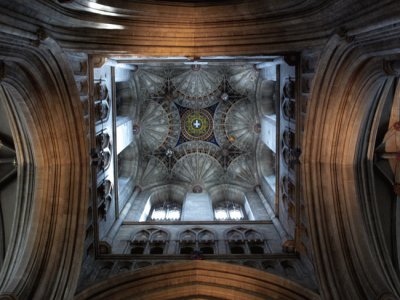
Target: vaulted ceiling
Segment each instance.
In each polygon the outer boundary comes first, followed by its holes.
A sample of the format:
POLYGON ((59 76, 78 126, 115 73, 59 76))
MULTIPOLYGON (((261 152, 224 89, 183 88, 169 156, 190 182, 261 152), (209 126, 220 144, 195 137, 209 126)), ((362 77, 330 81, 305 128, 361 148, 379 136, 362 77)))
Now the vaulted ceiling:
MULTIPOLYGON (((137 107, 131 111, 138 111, 134 119, 137 132, 136 146, 131 148, 140 163, 137 173, 138 183, 143 189, 168 184, 182 185, 189 192, 196 188, 198 192, 220 186, 225 190, 228 184, 242 191, 251 190, 260 183, 256 160, 257 154, 264 146, 259 137, 261 130, 260 118, 262 114, 257 111, 256 98, 256 90, 259 72, 252 64, 243 64, 231 67, 227 64, 203 65, 171 65, 166 64, 161 67, 141 66, 134 74, 140 98, 130 104, 137 107)), ((270 152, 269 159, 265 157, 269 162, 271 173, 274 162, 270 152)), ((273 104, 273 98, 258 99, 273 104)))
MULTIPOLYGON (((387 68, 387 61, 399 60, 400 7, 395 0, 283 1, 155 1, 67 0, 1 1, 0 58, 6 64, 0 68, 1 84, 14 96, 9 98, 18 133, 16 143, 21 164, 18 168, 20 181, 23 186, 15 216, 18 226, 11 240, 12 248, 1 271, 0 288, 5 298, 57 299, 73 297, 82 258, 84 225, 88 209, 82 199, 88 198, 89 163, 86 126, 82 113, 87 109, 85 96, 79 95, 71 69, 65 57, 65 52, 77 51, 102 56, 168 56, 179 55, 194 58, 215 55, 246 55, 299 53, 305 63, 300 66, 304 76, 298 84, 307 114, 299 111, 297 117, 305 118, 300 168, 304 205, 301 209, 308 213, 309 226, 298 231, 309 233, 322 296, 328 299, 397 299, 399 295, 398 265, 391 257, 382 227, 388 218, 378 213, 377 204, 387 207, 397 202, 384 202, 391 197, 396 198, 393 191, 385 188, 386 194, 373 191, 375 183, 367 178, 373 168, 375 139, 369 137, 379 119, 374 113, 396 90, 390 81, 399 76, 398 67, 387 68), (307 67, 308 57, 316 57, 317 66, 307 67)), ((170 122, 166 108, 154 99, 145 98, 153 112, 161 115, 161 134, 149 133, 155 137, 136 146, 145 150, 165 165, 150 149, 160 149, 169 136, 164 125, 170 122)), ((195 165, 192 154, 185 154, 175 168, 195 165)), ((228 109, 229 121, 238 117, 239 105, 239 100, 228 109)), ((146 108, 141 108, 137 113, 139 136, 142 117, 146 115, 146 108)), ((219 145, 210 146, 204 155, 221 150, 219 145)), ((186 142, 170 148, 174 156, 180 146, 192 143, 186 142)), ((184 178, 174 178, 182 183, 191 176, 185 174, 184 178)), ((388 240, 397 233, 386 231, 388 240)), ((178 80, 175 76, 174 90, 178 90, 178 80)), ((191 94, 182 84, 180 91, 191 94)), ((213 166, 223 166, 214 156, 216 162, 213 166)), ((259 112, 266 107, 258 103, 259 112)), ((229 136, 222 131, 216 135, 229 136)))

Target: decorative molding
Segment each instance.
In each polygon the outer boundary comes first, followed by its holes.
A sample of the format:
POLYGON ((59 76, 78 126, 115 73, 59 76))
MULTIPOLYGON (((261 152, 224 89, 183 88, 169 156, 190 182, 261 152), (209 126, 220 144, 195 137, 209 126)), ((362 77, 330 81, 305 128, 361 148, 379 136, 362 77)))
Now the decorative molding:
POLYGON ((382 69, 382 60, 376 57, 377 52, 387 53, 391 51, 395 52, 399 46, 396 40, 375 40, 367 45, 356 43, 349 43, 337 36, 333 36, 325 48, 319 62, 314 79, 305 127, 302 160, 304 199, 308 212, 310 232, 316 268, 321 288, 322 297, 328 299, 375 299, 384 291, 391 290, 395 295, 400 295, 400 281, 378 242, 381 233, 373 227, 377 220, 371 221, 369 214, 371 203, 359 188, 362 176, 359 167, 365 162, 361 160, 364 145, 362 140, 368 130, 368 124, 375 107, 375 96, 386 76, 382 69))
POLYGON ((106 57, 102 56, 92 56, 92 61, 94 69, 95 68, 100 68, 106 63, 107 59, 106 57))
POLYGON ((8 63, 13 63, 13 68, 8 68, 3 80, 2 85, 12 99, 9 103, 16 128, 14 139, 18 163, 18 183, 21 187, 17 195, 18 203, 15 218, 16 227, 12 236, 0 275, 0 292, 10 292, 22 299, 72 299, 77 282, 83 250, 84 226, 87 214, 86 207, 87 203, 81 199, 88 199, 88 186, 87 177, 88 163, 86 137, 81 133, 85 132, 80 99, 76 87, 74 78, 62 51, 53 40, 46 38, 38 48, 29 46, 29 41, 19 41, 3 38, 0 43, 0 56, 8 63), (40 189, 33 188, 40 185, 40 189))
POLYGON ((18 300, 18 299, 15 295, 11 294, 6 294, 0 293, 0 300, 18 300))
POLYGON ((4 61, 0 61, 0 82, 4 79, 5 75, 5 65, 4 61))
POLYGON ((232 299, 236 298, 253 300, 274 298, 279 299, 300 299, 319 300, 320 296, 309 290, 293 282, 272 274, 246 267, 223 263, 197 260, 165 264, 149 267, 140 271, 129 272, 116 276, 111 280, 98 283, 82 291, 76 296, 75 300, 104 299, 109 299, 117 296, 126 299, 140 299, 144 294, 150 299, 159 300, 178 299, 191 299, 197 296, 216 299, 232 299))
POLYGON ((44 28, 43 27, 39 27, 36 32, 36 40, 33 40, 31 44, 35 47, 39 47, 44 40, 48 38, 48 36, 44 28))
POLYGON ((400 77, 400 60, 383 60, 383 69, 386 74, 391 76, 400 77))

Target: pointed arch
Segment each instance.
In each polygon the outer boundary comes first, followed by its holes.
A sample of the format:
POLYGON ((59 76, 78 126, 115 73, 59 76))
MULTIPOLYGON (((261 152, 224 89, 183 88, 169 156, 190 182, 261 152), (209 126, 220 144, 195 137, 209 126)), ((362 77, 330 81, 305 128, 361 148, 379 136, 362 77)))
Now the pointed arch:
POLYGON ((106 299, 111 299, 116 296, 127 299, 140 299, 144 294, 150 299, 170 300, 168 299, 196 299, 203 297, 210 299, 241 299, 258 300, 273 299, 298 300, 303 299, 316 300, 321 299, 318 295, 293 282, 271 274, 247 267, 223 263, 206 261, 188 261, 156 266, 137 272, 125 273, 110 280, 101 282, 83 291, 76 296, 75 300, 106 299))

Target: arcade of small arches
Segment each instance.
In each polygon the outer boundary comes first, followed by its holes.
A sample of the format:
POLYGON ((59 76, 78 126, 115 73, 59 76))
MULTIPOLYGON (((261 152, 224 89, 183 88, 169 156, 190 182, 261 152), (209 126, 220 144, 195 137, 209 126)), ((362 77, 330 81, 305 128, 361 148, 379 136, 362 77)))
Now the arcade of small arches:
POLYGON ((198 255, 200 259, 204 255, 223 253, 234 254, 261 254, 272 253, 271 249, 268 244, 268 240, 259 232, 253 229, 241 227, 236 227, 223 232, 223 236, 219 238, 217 232, 199 227, 190 228, 176 234, 172 237, 170 232, 160 228, 149 227, 133 234, 127 246, 126 250, 131 254, 137 255, 148 254, 163 254, 198 255))

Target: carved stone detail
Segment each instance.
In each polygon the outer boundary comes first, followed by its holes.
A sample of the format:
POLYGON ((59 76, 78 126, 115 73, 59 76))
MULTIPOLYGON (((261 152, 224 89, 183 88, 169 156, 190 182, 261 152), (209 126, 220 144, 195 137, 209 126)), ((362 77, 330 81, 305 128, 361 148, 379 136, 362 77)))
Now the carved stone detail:
POLYGON ((386 74, 390 76, 400 77, 400 60, 384 60, 383 63, 383 69, 386 74))
POLYGON ((286 79, 283 89, 283 96, 286 98, 294 99, 295 97, 295 81, 290 77, 286 79))
POLYGON ((282 106, 282 110, 283 116, 287 119, 295 119, 295 102, 287 98, 283 101, 282 106))
POLYGON ((105 64, 106 60, 106 58, 101 56, 94 56, 92 59, 94 69, 95 68, 100 68, 105 64))

